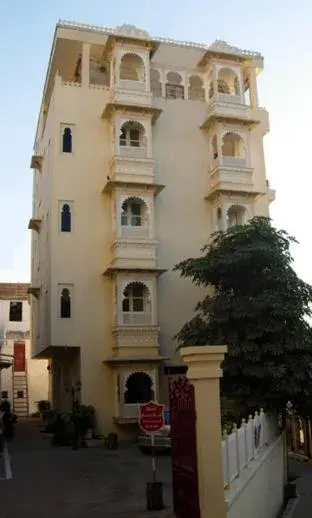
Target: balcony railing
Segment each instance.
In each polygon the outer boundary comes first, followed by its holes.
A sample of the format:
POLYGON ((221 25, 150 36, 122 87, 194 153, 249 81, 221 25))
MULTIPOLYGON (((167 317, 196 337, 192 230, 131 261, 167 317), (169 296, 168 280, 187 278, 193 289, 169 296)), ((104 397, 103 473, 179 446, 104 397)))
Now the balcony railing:
POLYGON ((134 418, 138 417, 138 404, 125 404, 122 410, 122 417, 127 418, 134 418))
POLYGON ((147 83, 133 80, 120 80, 118 86, 116 86, 120 89, 129 90, 141 91, 145 91, 146 89, 146 84, 147 83))
POLYGON ((213 163, 213 167, 220 166, 241 167, 247 167, 247 161, 246 157, 226 156, 222 156, 214 159, 213 163))
POLYGON ((121 229, 121 235, 122 237, 131 238, 148 238, 149 236, 149 229, 148 227, 140 226, 122 226, 121 229))
POLYGON ((126 325, 143 326, 151 325, 152 321, 152 317, 151 313, 143 312, 123 312, 122 315, 122 325, 126 325))
POLYGON ((137 141, 129 141, 125 142, 121 138, 119 148, 121 156, 135 158, 145 158, 147 155, 147 150, 145 146, 139 146, 137 145, 137 141))
POLYGON ((242 101, 241 95, 237 95, 222 93, 217 93, 215 97, 215 100, 221 102, 229 103, 234 104, 244 104, 242 101))

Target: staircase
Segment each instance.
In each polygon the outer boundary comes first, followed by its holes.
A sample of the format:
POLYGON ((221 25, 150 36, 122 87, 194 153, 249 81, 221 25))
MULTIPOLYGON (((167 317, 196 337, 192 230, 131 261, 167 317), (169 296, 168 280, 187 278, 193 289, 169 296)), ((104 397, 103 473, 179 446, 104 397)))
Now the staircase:
POLYGON ((13 372, 13 412, 19 417, 28 417, 29 415, 28 387, 28 383, 27 370, 24 372, 13 372))

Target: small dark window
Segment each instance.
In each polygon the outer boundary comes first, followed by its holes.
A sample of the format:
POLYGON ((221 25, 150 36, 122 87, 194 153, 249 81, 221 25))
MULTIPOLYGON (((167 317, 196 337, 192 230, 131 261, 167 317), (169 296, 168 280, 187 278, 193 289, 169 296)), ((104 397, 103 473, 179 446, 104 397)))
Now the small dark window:
POLYGON ((184 99, 184 88, 182 85, 166 84, 166 98, 169 99, 184 99))
POLYGON ((64 232, 71 232, 71 210, 69 205, 68 204, 64 204, 62 208, 61 215, 61 231, 64 232))
POLYGON ((8 391, 2 391, 1 394, 1 398, 3 399, 7 399, 8 397, 8 391))
POLYGON ((65 127, 63 132, 62 139, 62 151, 65 153, 72 153, 72 132, 71 128, 67 127, 65 127))
POLYGON ((23 399, 24 397, 24 392, 22 391, 17 391, 17 398, 19 399, 23 399))
POLYGON ((70 293, 69 289, 65 288, 64 288, 61 293, 60 306, 60 314, 61 318, 70 318, 71 316, 71 300, 70 293))
POLYGON ((12 301, 10 303, 10 307, 9 320, 12 321, 22 321, 22 302, 12 301))

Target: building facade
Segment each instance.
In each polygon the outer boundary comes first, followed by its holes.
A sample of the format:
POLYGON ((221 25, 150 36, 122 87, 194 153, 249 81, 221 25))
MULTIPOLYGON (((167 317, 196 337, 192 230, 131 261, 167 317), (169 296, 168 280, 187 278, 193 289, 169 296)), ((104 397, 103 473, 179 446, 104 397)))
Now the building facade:
POLYGON ((0 283, 0 365, 0 392, 1 398, 8 397, 15 414, 20 417, 27 417, 36 412, 38 401, 48 399, 48 361, 32 359, 31 355, 30 332, 30 321, 29 284, 17 283, 0 283))
POLYGON ((137 403, 152 399, 165 401, 167 396, 167 375, 176 360, 176 344, 173 337, 191 316, 202 293, 187 280, 182 280, 172 269, 177 262, 199 253, 213 231, 246 221, 255 215, 267 215, 274 196, 266 178, 262 137, 269 131, 268 112, 258 104, 257 77, 264 66, 261 54, 239 49, 219 40, 210 46, 151 38, 147 32, 127 25, 111 29, 59 21, 56 27, 43 95, 31 165, 34 171, 33 212, 29 227, 32 231, 32 274, 31 287, 33 356, 49 360, 51 398, 54 407, 63 411, 71 406, 72 387, 79 386, 82 402, 95 405, 100 429, 107 432, 117 427, 121 433, 137 420, 137 403))

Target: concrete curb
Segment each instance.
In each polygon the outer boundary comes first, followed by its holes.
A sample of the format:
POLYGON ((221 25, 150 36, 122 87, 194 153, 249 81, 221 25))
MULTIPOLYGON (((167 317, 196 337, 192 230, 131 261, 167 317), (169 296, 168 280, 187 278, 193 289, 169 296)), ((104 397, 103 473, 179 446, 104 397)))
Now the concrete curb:
POLYGON ((298 497, 289 500, 285 509, 281 517, 282 518, 293 518, 295 510, 300 500, 300 496, 296 496, 298 497))

